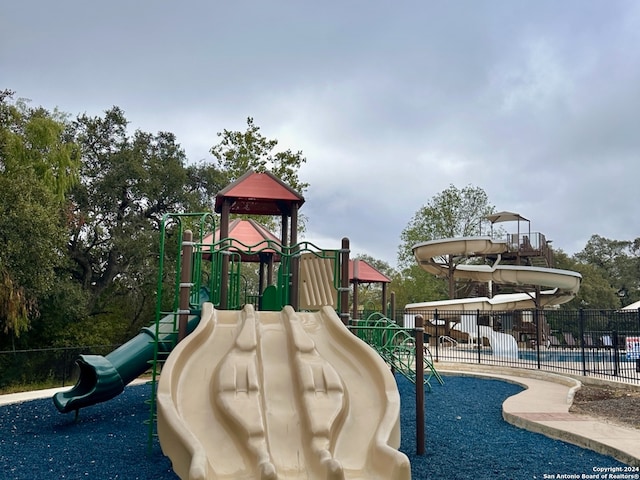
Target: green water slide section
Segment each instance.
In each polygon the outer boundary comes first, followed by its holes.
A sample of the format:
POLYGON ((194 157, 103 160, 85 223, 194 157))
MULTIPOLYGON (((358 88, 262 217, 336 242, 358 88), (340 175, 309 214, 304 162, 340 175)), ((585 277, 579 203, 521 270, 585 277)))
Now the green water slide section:
MULTIPOLYGON (((112 399, 123 391, 125 386, 149 369, 149 363, 154 357, 154 351, 156 339, 156 328, 155 323, 148 327, 143 328, 138 335, 105 356, 95 355, 80 355, 76 360, 79 370, 79 377, 75 386, 69 390, 56 393, 52 399, 56 407, 61 413, 66 413, 112 399)), ((170 314, 160 320, 157 340, 159 353, 169 353, 176 343, 177 337, 174 314, 170 314)), ((200 315, 190 315, 188 321, 187 333, 191 333, 196 327, 200 319, 200 315)))

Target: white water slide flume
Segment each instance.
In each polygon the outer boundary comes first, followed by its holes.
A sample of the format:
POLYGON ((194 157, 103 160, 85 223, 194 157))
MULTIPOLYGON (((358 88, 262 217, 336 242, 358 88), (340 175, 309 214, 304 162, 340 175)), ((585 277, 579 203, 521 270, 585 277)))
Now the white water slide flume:
MULTIPOLYGON (((543 288, 539 293, 538 303, 542 308, 563 304, 573 299, 579 290, 582 278, 579 273, 567 270, 528 266, 500 265, 500 256, 509 251, 509 244, 504 240, 497 240, 490 237, 459 237, 425 242, 413 246, 413 253, 419 265, 430 274, 440 277, 446 276, 449 272, 446 263, 437 261, 450 255, 468 257, 494 255, 499 259, 492 265, 457 265, 454 271, 455 277, 479 282, 505 284, 532 290, 528 292, 497 295, 491 298, 481 297, 414 303, 405 305, 405 312, 410 315, 424 310, 457 311, 499 311, 525 309, 532 309, 536 307, 536 294, 532 286, 543 288)), ((495 354, 507 356, 517 356, 517 344, 513 336, 493 331, 490 327, 480 326, 480 334, 488 339, 495 354)), ((478 327, 470 315, 462 315, 461 323, 454 327, 474 337, 478 335, 478 327)))

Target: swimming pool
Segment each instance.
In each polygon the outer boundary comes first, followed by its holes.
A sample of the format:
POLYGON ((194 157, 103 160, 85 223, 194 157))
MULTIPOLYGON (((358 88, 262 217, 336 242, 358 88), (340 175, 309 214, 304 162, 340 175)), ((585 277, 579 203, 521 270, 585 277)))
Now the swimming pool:
MULTIPOLYGON (((533 350, 518 351, 518 358, 522 360, 536 361, 539 355, 540 360, 546 362, 581 362, 583 358, 582 350, 540 350, 540 352, 533 350)), ((614 351, 606 350, 585 350, 584 355, 585 360, 592 362, 609 362, 614 363, 616 359, 614 351)), ((618 362, 631 362, 636 360, 628 359, 625 353, 618 353, 618 362)))

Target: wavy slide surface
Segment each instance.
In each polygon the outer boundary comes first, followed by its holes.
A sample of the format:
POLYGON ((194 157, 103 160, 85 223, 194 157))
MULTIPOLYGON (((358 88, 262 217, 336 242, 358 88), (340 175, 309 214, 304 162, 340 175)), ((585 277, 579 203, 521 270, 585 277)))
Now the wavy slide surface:
POLYGON ((172 461, 175 472, 183 479, 372 479, 399 480, 410 479, 410 465, 407 457, 397 450, 400 440, 399 414, 400 402, 394 377, 382 359, 367 345, 347 330, 331 307, 312 313, 297 313, 289 306, 278 312, 256 312, 249 304, 241 311, 220 311, 205 303, 199 327, 174 349, 163 369, 158 388, 158 433, 162 450, 172 461))

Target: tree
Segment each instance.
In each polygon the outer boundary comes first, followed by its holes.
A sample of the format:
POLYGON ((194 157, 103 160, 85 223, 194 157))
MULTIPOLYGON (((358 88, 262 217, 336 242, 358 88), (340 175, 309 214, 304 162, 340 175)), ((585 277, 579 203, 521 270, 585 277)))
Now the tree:
POLYGON ((395 292, 397 308, 403 308, 406 304, 430 301, 443 300, 448 298, 448 286, 447 282, 440 278, 427 274, 423 269, 416 264, 402 270, 401 272, 397 272, 391 277, 392 281, 390 285, 390 289, 395 292))
POLYGON ((289 149, 285 151, 273 152, 278 143, 277 139, 268 139, 260 133, 260 127, 256 126, 252 117, 247 117, 247 128, 245 132, 224 130, 216 135, 221 138, 219 143, 212 147, 210 151, 217 160, 219 170, 225 172, 228 182, 234 181, 251 169, 257 172, 269 171, 302 195, 309 185, 298 178, 298 171, 300 167, 306 160, 301 151, 293 152, 289 149))
MULTIPOLYGON (((252 117, 247 117, 247 128, 245 132, 225 130, 217 134, 221 141, 212 147, 210 151, 217 160, 217 168, 225 174, 227 183, 231 183, 250 170, 261 172, 269 171, 288 185, 302 196, 310 184, 299 180, 298 171, 301 165, 307 162, 301 150, 294 153, 291 149, 274 152, 279 140, 268 139, 260 133, 260 127, 256 126, 252 117)), ((262 217, 255 220, 264 224, 267 228, 274 230, 277 224, 277 219, 266 219, 262 217)), ((304 219, 301 216, 299 225, 300 231, 304 230, 304 219)))
POLYGON ((40 299, 49 293, 56 282, 56 269, 63 263, 64 239, 64 220, 61 214, 65 193, 78 180, 79 150, 76 144, 70 139, 65 116, 56 111, 50 112, 42 108, 30 108, 25 101, 11 102, 12 92, 5 90, 0 93, 0 332, 11 335, 14 340, 28 329, 31 321, 39 312, 38 307, 40 299))
POLYGON ((574 255, 575 260, 581 264, 588 264, 605 279, 611 287, 618 295, 623 304, 629 304, 640 299, 640 238, 630 241, 611 240, 597 235, 592 235, 583 250, 574 255))
POLYGON ((88 310, 93 318, 109 322, 126 317, 131 329, 139 328, 140 323, 151 318, 155 303, 154 292, 157 279, 157 256, 159 248, 159 229, 165 213, 210 211, 211 197, 223 186, 215 182, 223 177, 217 175, 213 166, 202 165, 186 167, 184 151, 172 133, 164 132, 153 134, 137 130, 132 135, 127 131, 128 122, 122 110, 114 106, 101 117, 79 116, 74 123, 75 137, 82 150, 81 182, 71 192, 72 207, 69 212, 69 232, 68 253, 72 262, 70 273, 89 295, 90 303, 88 310))
POLYGON ((560 306, 563 309, 577 309, 581 308, 594 309, 610 309, 619 307, 619 299, 617 298, 616 291, 609 283, 608 279, 604 276, 602 271, 595 266, 587 263, 578 262, 574 257, 569 257, 561 250, 554 251, 554 260, 555 268, 579 272, 582 276, 581 288, 574 299, 560 306))
MULTIPOLYGON (((494 207, 489 204, 488 198, 483 189, 469 185, 460 190, 452 185, 435 196, 425 205, 416 212, 401 234, 401 242, 398 252, 399 265, 405 269, 414 264, 413 247, 417 244, 425 241, 465 236, 478 235, 482 229, 483 225, 488 223, 486 216, 494 212, 494 207)), ((447 276, 449 298, 456 298, 456 287, 454 273, 456 267, 463 259, 448 255, 443 255, 437 262, 447 266, 449 272, 447 276)))

